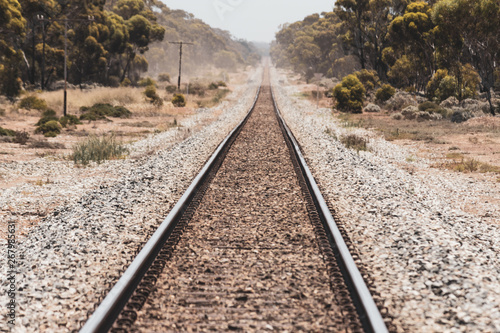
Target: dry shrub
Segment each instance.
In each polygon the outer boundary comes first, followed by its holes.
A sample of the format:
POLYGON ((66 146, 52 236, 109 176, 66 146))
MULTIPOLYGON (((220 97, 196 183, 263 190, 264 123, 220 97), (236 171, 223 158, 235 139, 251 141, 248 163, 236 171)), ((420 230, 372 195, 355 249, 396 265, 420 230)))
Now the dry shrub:
POLYGON ((28 148, 39 149, 65 149, 65 146, 61 143, 55 142, 51 142, 44 140, 35 140, 28 145, 28 148))
POLYGON ((367 145, 368 141, 368 140, 363 137, 360 136, 355 134, 347 134, 349 135, 341 136, 340 141, 346 148, 353 149, 357 151, 357 152, 362 151, 367 151, 368 149, 367 145))
POLYGON ((26 145, 30 137, 30 135, 25 131, 17 131, 14 138, 13 137, 13 142, 22 145, 26 145))

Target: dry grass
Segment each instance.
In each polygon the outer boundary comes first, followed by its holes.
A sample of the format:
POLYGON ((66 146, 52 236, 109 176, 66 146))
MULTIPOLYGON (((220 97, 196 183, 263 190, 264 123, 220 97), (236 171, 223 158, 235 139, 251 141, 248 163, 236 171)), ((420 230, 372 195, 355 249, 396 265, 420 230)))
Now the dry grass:
MULTIPOLYGON (((83 106, 90 106, 99 103, 108 103, 114 105, 128 105, 143 102, 144 98, 141 88, 124 87, 116 88, 104 87, 90 90, 81 90, 77 89, 73 90, 68 90, 68 110, 78 110, 83 106)), ((56 111, 62 109, 63 105, 63 95, 62 91, 53 91, 51 92, 41 92, 38 96, 46 101, 49 108, 56 110, 56 111)))
POLYGON ((362 151, 367 151, 368 149, 367 145, 368 141, 367 139, 358 135, 354 134, 350 134, 340 137, 340 142, 347 148, 356 150, 357 152, 362 151))
POLYGON ((450 170, 466 173, 476 172, 485 173, 500 173, 500 167, 492 165, 491 164, 482 162, 474 158, 465 158, 463 154, 454 152, 455 153, 447 153, 446 158, 452 161, 446 161, 446 162, 434 165, 434 167, 440 168, 444 168, 450 170))

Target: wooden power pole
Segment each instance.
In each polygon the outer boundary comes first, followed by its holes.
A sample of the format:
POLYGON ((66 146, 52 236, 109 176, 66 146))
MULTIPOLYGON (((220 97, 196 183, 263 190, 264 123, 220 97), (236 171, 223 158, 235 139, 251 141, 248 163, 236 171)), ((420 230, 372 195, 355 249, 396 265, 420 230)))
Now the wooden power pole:
POLYGON ((184 42, 180 41, 181 42, 168 42, 172 44, 176 44, 180 45, 179 60, 179 67, 178 84, 178 90, 180 91, 181 80, 182 66, 182 55, 183 45, 193 45, 193 43, 184 42))

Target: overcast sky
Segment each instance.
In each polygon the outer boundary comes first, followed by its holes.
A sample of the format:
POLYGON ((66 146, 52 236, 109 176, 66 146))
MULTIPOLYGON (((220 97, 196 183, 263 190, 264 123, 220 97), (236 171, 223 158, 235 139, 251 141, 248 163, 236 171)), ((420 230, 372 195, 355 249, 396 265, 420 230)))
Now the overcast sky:
POLYGON ((170 9, 181 9, 191 13, 211 26, 230 31, 233 36, 251 41, 258 41, 269 42, 273 40, 275 34, 279 29, 279 25, 286 23, 292 23, 296 21, 301 20, 308 15, 332 10, 334 5, 334 0, 311 0, 301 1, 297 0, 293 1, 287 0, 162 0, 170 9))

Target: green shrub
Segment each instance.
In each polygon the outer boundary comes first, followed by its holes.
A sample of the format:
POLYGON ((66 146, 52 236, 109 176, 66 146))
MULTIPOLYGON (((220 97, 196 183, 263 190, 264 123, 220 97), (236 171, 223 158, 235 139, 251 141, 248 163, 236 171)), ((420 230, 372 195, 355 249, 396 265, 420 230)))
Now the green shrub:
POLYGON ((91 107, 86 107, 84 106, 80 108, 80 111, 84 113, 80 116, 80 120, 84 120, 93 121, 106 119, 108 115, 113 113, 114 112, 114 108, 111 104, 105 103, 98 103, 96 104, 95 104, 91 107))
POLYGON ((445 76, 441 81, 439 85, 439 89, 436 92, 436 97, 441 101, 445 100, 450 97, 452 96, 456 97, 456 91, 458 83, 457 82, 456 78, 453 76, 445 76))
POLYGON ((378 86, 379 80, 379 78, 375 70, 369 70, 363 69, 354 73, 353 73, 359 80, 363 85, 366 91, 369 91, 374 89, 377 84, 378 86))
POLYGON ((105 160, 121 158, 128 153, 128 149, 118 142, 113 134, 100 137, 92 135, 82 142, 77 144, 73 147, 73 151, 72 158, 75 164, 80 164, 87 165, 90 161, 94 161, 99 164, 105 160))
POLYGON ((129 118, 132 116, 132 112, 123 106, 114 106, 114 110, 112 114, 109 114, 109 116, 117 118, 129 118))
POLYGON ((429 114, 439 114, 444 118, 448 118, 451 116, 451 112, 435 103, 430 101, 426 101, 426 102, 419 104, 418 107, 419 111, 431 113, 429 114))
POLYGON ((156 81, 149 77, 141 79, 138 83, 137 83, 139 87, 157 86, 156 81))
POLYGON ((35 134, 43 133, 45 137, 54 137, 60 134, 62 128, 61 124, 57 121, 55 120, 51 120, 37 127, 36 131, 35 129, 35 134))
POLYGON ((384 84, 382 87, 377 90, 375 96, 377 101, 382 102, 382 103, 387 101, 388 100, 392 97, 393 97, 396 92, 395 88, 393 87, 389 84, 384 84))
POLYGON ((166 82, 170 83, 171 78, 169 74, 165 73, 162 73, 158 75, 158 81, 162 82, 166 82))
POLYGON ((183 94, 175 94, 172 99, 172 104, 177 107, 184 107, 186 106, 186 102, 185 97, 183 94))
POLYGON ((36 122, 35 126, 40 126, 50 121, 57 121, 60 119, 56 116, 56 112, 55 111, 51 109, 48 109, 43 112, 41 117, 37 123, 36 122))
POLYGON ((32 109, 43 111, 47 110, 47 105, 46 101, 33 95, 29 95, 21 99, 19 105, 20 108, 31 110, 32 109))
POLYGON ((130 79, 126 78, 120 83, 120 86, 124 87, 128 87, 131 86, 132 83, 131 83, 130 79))
POLYGON ((16 134, 17 133, 13 130, 5 129, 1 127, 0 128, 0 136, 9 136, 14 137, 16 134))
POLYGON ((216 81, 218 82, 214 82, 210 83, 209 87, 207 88, 210 90, 214 90, 219 88, 220 87, 227 87, 227 84, 223 81, 216 81))
POLYGON ((427 85, 427 96, 430 100, 435 99, 442 101, 452 96, 457 97, 456 93, 458 85, 456 78, 454 76, 448 75, 448 71, 445 69, 437 70, 436 72, 429 81, 427 85))
POLYGON ((157 93, 156 87, 153 85, 148 85, 145 90, 144 92, 145 96, 149 99, 150 103, 151 103, 158 107, 163 105, 163 101, 162 99, 157 93))
POLYGON ((339 110, 344 111, 355 113, 361 113, 366 90, 362 84, 356 76, 351 74, 343 78, 342 82, 335 87, 333 93, 336 100, 336 106, 339 110))
POLYGON ((419 112, 420 111, 428 111, 430 109, 435 109, 440 108, 438 107, 440 106, 435 103, 430 101, 426 101, 418 105, 419 112))
POLYGON ((167 85, 166 87, 166 91, 169 93, 175 93, 177 90, 177 86, 175 85, 167 85))
POLYGON ((125 118, 129 118, 133 114, 129 110, 122 106, 112 106, 111 104, 103 103, 97 103, 90 107, 81 107, 80 111, 84 113, 80 116, 80 120, 86 120, 90 121, 103 120, 108 118, 106 117, 125 118))
POLYGON ((76 116, 67 114, 69 115, 64 116, 59 119, 60 124, 64 127, 67 127, 67 125, 75 125, 82 124, 80 120, 76 116))

